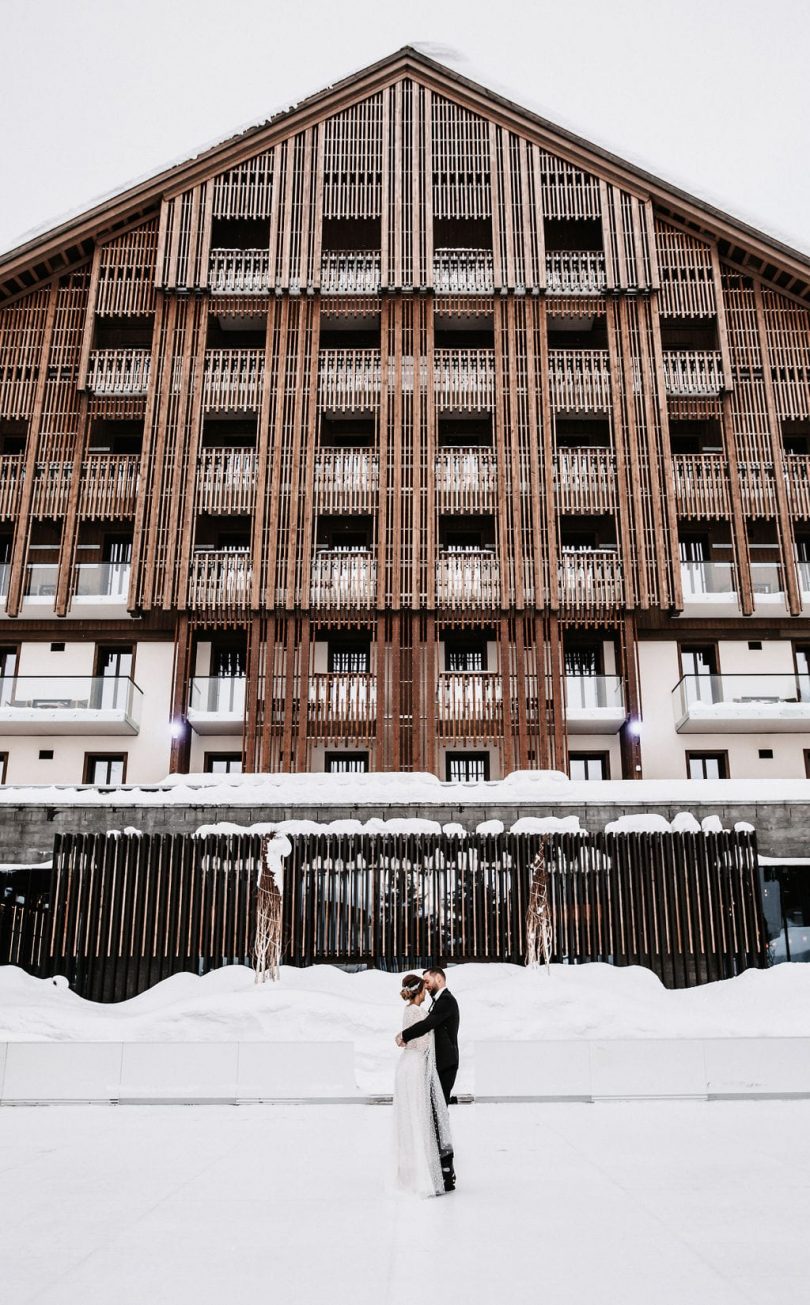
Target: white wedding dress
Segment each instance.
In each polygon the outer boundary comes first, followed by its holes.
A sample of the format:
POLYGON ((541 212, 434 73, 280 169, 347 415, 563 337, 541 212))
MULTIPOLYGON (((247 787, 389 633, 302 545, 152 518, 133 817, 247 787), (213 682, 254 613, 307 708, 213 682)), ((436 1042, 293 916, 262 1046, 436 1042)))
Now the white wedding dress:
MULTIPOLYGON (((425 1197, 443 1194, 444 1186, 440 1156, 452 1153, 452 1142, 447 1108, 436 1069, 433 1030, 412 1040, 401 1050, 394 1083, 394 1112, 396 1179, 398 1188, 425 1197)), ((422 1008, 410 1004, 405 1007, 403 1029, 426 1018, 422 1008)))

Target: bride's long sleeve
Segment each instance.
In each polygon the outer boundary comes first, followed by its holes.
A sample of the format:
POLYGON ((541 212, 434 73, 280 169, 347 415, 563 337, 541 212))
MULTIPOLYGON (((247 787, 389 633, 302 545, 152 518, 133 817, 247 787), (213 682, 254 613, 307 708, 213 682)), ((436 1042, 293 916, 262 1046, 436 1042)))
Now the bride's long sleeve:
MULTIPOLYGON (((404 1051, 415 1050, 422 1054, 427 1054, 430 1045, 431 1033, 429 1032, 418 1037, 412 1038, 405 1043, 404 1051)), ((417 1006, 408 1006, 405 1011, 403 1022, 403 1030, 420 1021, 422 1017, 417 1006)))

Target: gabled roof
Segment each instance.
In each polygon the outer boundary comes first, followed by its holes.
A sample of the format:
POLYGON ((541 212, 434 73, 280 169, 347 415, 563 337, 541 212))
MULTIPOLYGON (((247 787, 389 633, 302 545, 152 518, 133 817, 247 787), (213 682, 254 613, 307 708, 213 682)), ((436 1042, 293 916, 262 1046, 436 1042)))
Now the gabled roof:
POLYGON ((810 297, 810 257, 740 220, 448 68, 414 47, 407 46, 258 124, 107 199, 0 256, 0 299, 16 294, 90 255, 94 238, 101 233, 110 234, 154 212, 164 194, 177 191, 236 164, 287 135, 337 112, 408 74, 473 111, 527 136, 575 165, 652 199, 660 213, 718 241, 721 255, 774 282, 781 289, 810 297))

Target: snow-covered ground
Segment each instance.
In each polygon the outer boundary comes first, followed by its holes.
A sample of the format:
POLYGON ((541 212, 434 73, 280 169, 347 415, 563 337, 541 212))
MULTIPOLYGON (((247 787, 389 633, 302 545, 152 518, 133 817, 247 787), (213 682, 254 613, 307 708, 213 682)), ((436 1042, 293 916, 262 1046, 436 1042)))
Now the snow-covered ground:
MULTIPOLYGON (((69 990, 64 980, 37 980, 13 967, 0 968, 0 1042, 49 1040, 169 1042, 250 1041, 353 1042, 359 1089, 368 1093, 390 1093, 397 1054, 392 1038, 403 1018, 398 976, 377 971, 349 974, 328 965, 299 969, 283 967, 280 982, 256 985, 251 969, 230 966, 202 977, 178 974, 128 1002, 105 1006, 85 1001, 69 990)), ((782 965, 766 971, 748 971, 735 979, 687 990, 667 991, 652 972, 640 967, 621 968, 597 963, 579 966, 552 966, 549 973, 508 965, 461 965, 448 970, 448 984, 459 1000, 462 1015, 460 1092, 473 1091, 472 1044, 477 1041, 544 1040, 575 1038, 689 1038, 779 1036, 810 1036, 810 965, 782 965)))
POLYGON ((52 1107, 0 1111, 0 1298, 10 1305, 217 1305, 230 1300, 292 1305, 417 1305, 434 1300, 467 1305, 540 1300, 572 1305, 770 1305, 807 1299, 806 1233, 810 1216, 810 1103, 806 1101, 454 1107, 451 1112, 459 1186, 453 1195, 423 1203, 388 1188, 390 1108, 350 1106, 52 1107))

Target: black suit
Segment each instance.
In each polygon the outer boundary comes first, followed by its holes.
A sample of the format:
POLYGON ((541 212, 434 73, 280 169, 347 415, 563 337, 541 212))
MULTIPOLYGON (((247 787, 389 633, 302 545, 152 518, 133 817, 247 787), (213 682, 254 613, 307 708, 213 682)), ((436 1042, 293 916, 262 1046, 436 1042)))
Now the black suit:
POLYGON ((433 1030, 435 1035, 435 1050, 437 1070, 445 1099, 448 1104, 459 1066, 458 1033, 460 1018, 458 1005, 452 994, 445 987, 435 998, 432 1008, 425 1018, 403 1030, 402 1037, 406 1043, 433 1030))

